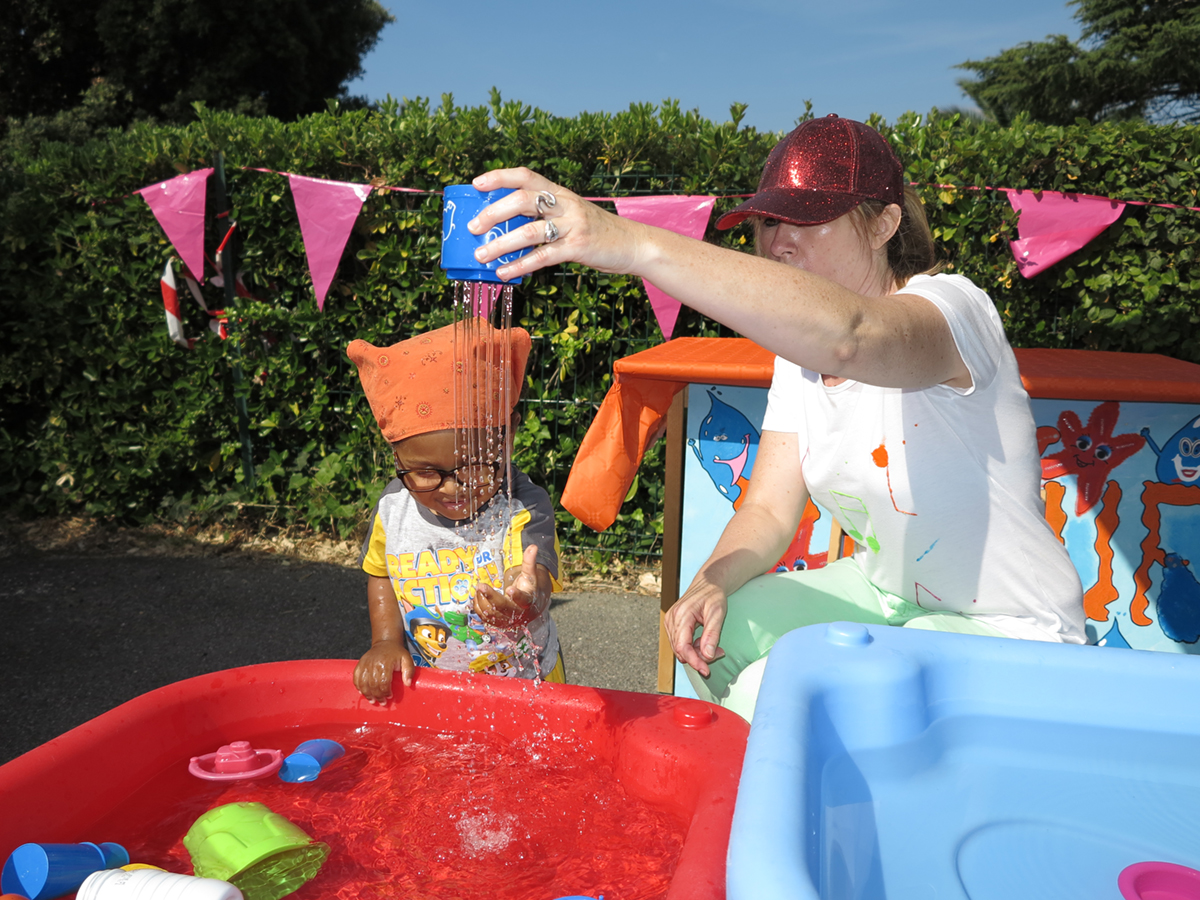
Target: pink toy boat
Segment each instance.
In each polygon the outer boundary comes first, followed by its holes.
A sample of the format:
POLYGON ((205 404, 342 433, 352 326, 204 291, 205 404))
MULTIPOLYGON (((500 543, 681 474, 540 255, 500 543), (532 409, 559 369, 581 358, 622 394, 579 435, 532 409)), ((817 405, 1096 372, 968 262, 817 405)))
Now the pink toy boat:
POLYGON ((1121 872, 1118 882, 1119 891, 1126 900, 1200 900, 1200 871, 1180 865, 1155 861, 1145 861, 1128 866, 1121 872))
POLYGON ((212 781, 236 781, 249 780, 273 774, 281 768, 284 756, 280 750, 255 749, 246 741, 235 741, 221 747, 215 752, 191 758, 188 769, 191 774, 202 779, 212 781))

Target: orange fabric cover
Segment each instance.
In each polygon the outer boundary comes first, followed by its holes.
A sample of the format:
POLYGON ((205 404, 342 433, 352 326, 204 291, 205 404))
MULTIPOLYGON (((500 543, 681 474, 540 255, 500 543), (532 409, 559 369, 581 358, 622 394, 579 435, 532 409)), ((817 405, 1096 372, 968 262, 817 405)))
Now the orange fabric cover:
POLYGON ((666 418, 674 396, 689 383, 706 382, 727 385, 769 387, 775 356, 745 338, 679 338, 614 362, 615 381, 580 446, 560 500, 562 506, 583 523, 600 532, 612 526, 646 451, 665 430, 666 418))
POLYGON ((631 485, 644 454, 665 429, 667 412, 676 393, 685 387, 687 383, 631 379, 614 382, 579 448, 560 501, 563 507, 582 522, 597 531, 603 531, 612 525, 631 485))

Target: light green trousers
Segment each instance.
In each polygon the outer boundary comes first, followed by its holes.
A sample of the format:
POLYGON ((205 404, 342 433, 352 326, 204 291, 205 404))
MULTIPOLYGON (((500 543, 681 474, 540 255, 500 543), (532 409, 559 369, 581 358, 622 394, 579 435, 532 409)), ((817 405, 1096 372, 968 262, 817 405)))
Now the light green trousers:
POLYGON ((1005 636, 997 628, 958 613, 929 611, 874 586, 851 559, 846 558, 819 569, 763 575, 752 580, 728 598, 728 610, 719 641, 725 655, 711 664, 707 679, 688 666, 684 668, 699 697, 729 708, 749 720, 752 716, 766 658, 773 645, 785 633, 811 624, 844 621, 991 636, 1005 636))

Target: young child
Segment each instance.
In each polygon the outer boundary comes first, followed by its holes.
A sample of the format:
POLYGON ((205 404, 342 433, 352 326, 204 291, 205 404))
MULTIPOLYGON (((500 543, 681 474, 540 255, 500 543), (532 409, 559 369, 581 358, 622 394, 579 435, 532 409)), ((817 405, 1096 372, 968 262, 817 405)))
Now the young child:
POLYGON ((399 668, 404 685, 411 685, 415 665, 565 682, 556 629, 548 613, 551 592, 557 589, 558 560, 553 511, 548 494, 514 467, 510 506, 503 453, 512 426, 531 344, 527 331, 513 327, 507 349, 502 344, 504 333, 477 319, 422 334, 383 349, 359 339, 347 346, 380 430, 392 446, 398 472, 374 508, 360 563, 367 573, 372 645, 354 669, 354 684, 367 699, 381 703, 391 696, 393 673, 399 668), (507 512, 505 533, 485 542, 481 518, 494 520, 498 506, 507 512))

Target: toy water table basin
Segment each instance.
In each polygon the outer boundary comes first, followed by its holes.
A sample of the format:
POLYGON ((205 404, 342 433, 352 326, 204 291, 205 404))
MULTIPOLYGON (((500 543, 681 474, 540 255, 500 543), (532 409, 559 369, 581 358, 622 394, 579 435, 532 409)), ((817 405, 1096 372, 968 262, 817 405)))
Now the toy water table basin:
MULTIPOLYGON (((504 678, 420 670, 411 689, 395 683, 396 697, 383 707, 366 702, 352 686, 353 660, 311 660, 247 666, 182 681, 142 695, 0 767, 0 790, 5 813, 0 819, 0 860, 26 841, 68 842, 86 839, 92 827, 123 820, 121 811, 143 802, 181 833, 192 819, 181 821, 167 792, 160 801, 154 786, 160 782, 190 793, 232 791, 227 799, 256 799, 259 794, 302 802, 306 790, 336 800, 335 777, 353 781, 351 765, 311 784, 287 784, 273 777, 226 786, 192 777, 186 770, 190 757, 243 736, 253 740, 263 735, 370 732, 383 742, 508 740, 513 746, 566 743, 587 754, 598 771, 609 771, 627 797, 687 825, 667 896, 676 900, 717 900, 724 896, 725 853, 748 726, 742 718, 699 701, 504 678)), ((337 845, 325 868, 333 865, 345 842, 343 834, 310 831, 337 845)))
POLYGON ((730 840, 728 882, 729 900, 930 898, 964 900, 1121 900, 1118 878, 1131 865, 1151 860, 1200 869, 1200 678, 1200 660, 1186 656, 835 623, 811 626, 786 635, 771 652, 752 724, 730 840))

